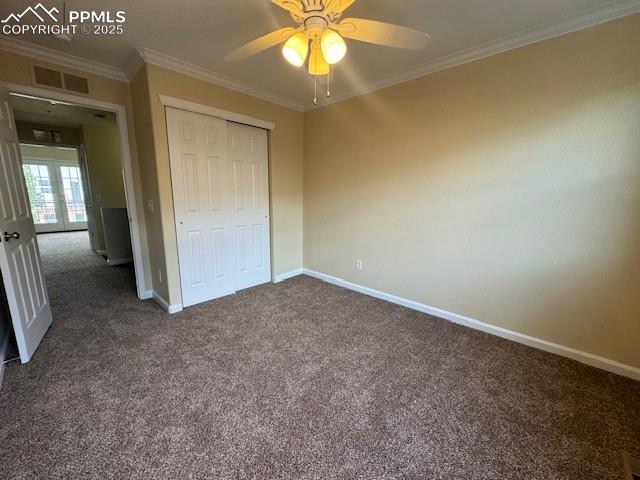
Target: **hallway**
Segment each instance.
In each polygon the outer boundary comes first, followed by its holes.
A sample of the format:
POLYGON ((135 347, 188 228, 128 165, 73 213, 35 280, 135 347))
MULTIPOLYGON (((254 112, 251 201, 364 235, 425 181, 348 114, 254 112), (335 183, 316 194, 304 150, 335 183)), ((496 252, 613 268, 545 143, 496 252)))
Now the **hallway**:
MULTIPOLYGON (((96 333, 94 329, 109 328, 122 315, 110 315, 111 309, 121 307, 127 302, 137 305, 134 270, 132 264, 112 267, 108 266, 105 259, 91 250, 87 231, 39 234, 38 239, 43 268, 55 321, 37 353, 42 355, 42 350, 50 342, 65 342, 57 345, 57 349, 69 352, 73 351, 72 345, 79 348, 82 344, 82 338, 96 333), (81 320, 82 325, 75 324, 81 320)), ((126 308, 121 311, 126 317, 126 308)))
MULTIPOLYGON (((105 267, 106 263, 103 258, 91 250, 88 231, 79 231, 59 233, 38 234, 38 240, 45 276, 49 279, 60 273, 69 273, 84 270, 90 270, 105 267)), ((135 279, 133 279, 133 269, 128 267, 123 268, 131 273, 135 291, 135 279)))

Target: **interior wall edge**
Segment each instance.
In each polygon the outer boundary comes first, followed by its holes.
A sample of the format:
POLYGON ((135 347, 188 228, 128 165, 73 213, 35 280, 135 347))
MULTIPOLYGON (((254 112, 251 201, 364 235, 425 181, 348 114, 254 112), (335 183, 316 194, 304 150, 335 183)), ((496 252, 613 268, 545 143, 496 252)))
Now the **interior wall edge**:
POLYGON ((304 274, 304 268, 300 268, 295 270, 278 275, 275 275, 274 282, 272 283, 279 283, 291 278, 304 274))
POLYGON ((152 296, 152 292, 158 290, 167 297, 166 283, 160 280, 158 276, 161 270, 162 276, 166 278, 166 264, 164 251, 162 225, 160 219, 160 213, 159 194, 157 184, 157 167, 154 132, 151 123, 151 101, 152 97, 149 91, 147 67, 143 65, 129 83, 133 100, 132 107, 135 125, 136 145, 140 170, 140 188, 144 212, 143 220, 147 231, 152 233, 147 236, 146 242, 150 273, 147 286, 150 299, 152 296), (150 200, 155 207, 151 209, 147 208, 150 200))
POLYGON ((160 306, 169 314, 173 314, 181 312, 183 308, 182 304, 171 304, 159 294, 153 290, 152 295, 153 300, 160 306))

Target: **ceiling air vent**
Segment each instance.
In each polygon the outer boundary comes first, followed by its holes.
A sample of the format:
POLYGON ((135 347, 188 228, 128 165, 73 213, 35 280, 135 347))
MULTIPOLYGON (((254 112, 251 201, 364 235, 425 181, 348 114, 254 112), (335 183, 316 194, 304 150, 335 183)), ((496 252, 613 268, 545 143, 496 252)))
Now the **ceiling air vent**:
POLYGON ((83 77, 46 68, 39 66, 34 66, 34 74, 35 82, 40 85, 57 88, 84 94, 89 94, 89 88, 88 79, 83 77))
POLYGON ((32 129, 33 138, 35 141, 53 143, 62 143, 62 138, 60 132, 51 130, 36 129, 32 129))
POLYGON ((89 93, 88 80, 85 78, 70 74, 64 72, 64 81, 65 89, 76 92, 87 94, 89 93))
POLYGON ((37 84, 58 88, 63 88, 62 74, 58 71, 53 70, 38 66, 34 66, 35 80, 37 84))

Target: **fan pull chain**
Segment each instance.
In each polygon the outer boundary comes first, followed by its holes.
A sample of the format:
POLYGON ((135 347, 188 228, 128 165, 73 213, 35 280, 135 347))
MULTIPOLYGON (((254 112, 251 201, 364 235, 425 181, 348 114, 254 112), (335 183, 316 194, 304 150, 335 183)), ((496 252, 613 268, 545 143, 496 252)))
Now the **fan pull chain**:
POLYGON ((331 81, 331 67, 329 67, 329 72, 327 76, 327 90, 326 94, 327 98, 331 97, 330 83, 331 81))
MULTIPOLYGON (((317 92, 317 82, 318 74, 314 75, 314 105, 318 105, 317 92)), ((314 58, 314 68, 317 73, 317 55, 315 55, 314 58)))
POLYGON ((317 75, 314 75, 314 102, 313 100, 314 105, 316 105, 318 104, 317 93, 317 75))

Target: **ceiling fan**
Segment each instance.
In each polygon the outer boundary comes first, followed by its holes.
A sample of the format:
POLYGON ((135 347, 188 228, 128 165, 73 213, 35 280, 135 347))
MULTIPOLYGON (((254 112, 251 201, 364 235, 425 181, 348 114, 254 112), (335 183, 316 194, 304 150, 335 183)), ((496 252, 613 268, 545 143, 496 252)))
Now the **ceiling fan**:
MULTIPOLYGON (((297 67, 302 67, 308 59, 308 72, 314 76, 329 75, 331 66, 341 61, 347 53, 347 47, 344 38, 380 45, 398 48, 419 50, 425 47, 430 38, 428 34, 404 27, 377 21, 358 18, 349 18, 341 19, 343 13, 356 0, 270 0, 275 4, 288 11, 293 19, 300 26, 283 28, 260 37, 233 51, 225 57, 225 61, 236 62, 283 43, 282 54, 288 62, 297 67)), ((318 104, 316 95, 313 104, 318 104)), ((328 88, 326 96, 331 96, 328 88)))

